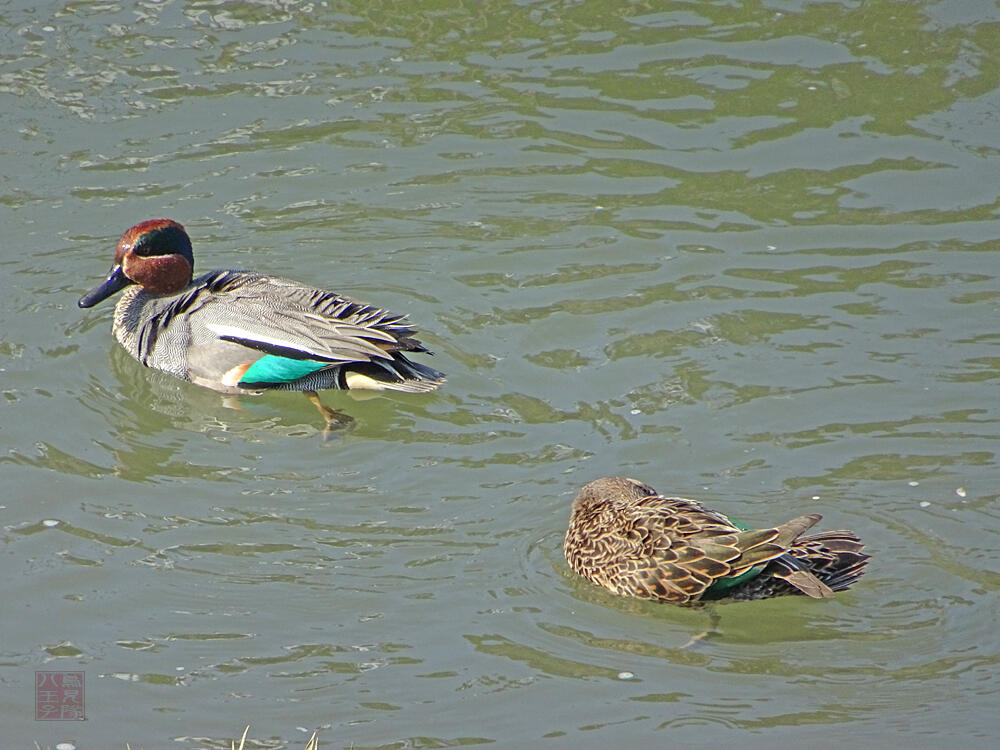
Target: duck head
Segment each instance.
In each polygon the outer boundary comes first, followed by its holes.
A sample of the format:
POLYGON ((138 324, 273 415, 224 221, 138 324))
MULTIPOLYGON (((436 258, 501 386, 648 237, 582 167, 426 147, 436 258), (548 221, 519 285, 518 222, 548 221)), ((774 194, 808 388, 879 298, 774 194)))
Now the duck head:
POLYGON ((614 477, 604 477, 590 482, 581 489, 575 498, 572 505, 573 515, 580 514, 592 513, 608 502, 630 502, 658 494, 653 488, 635 479, 616 476, 614 477))
POLYGON ((190 239, 182 225, 170 219, 153 219, 136 224, 124 233, 117 245, 114 264, 106 280, 79 299, 78 304, 81 308, 89 308, 132 284, 138 284, 148 293, 159 295, 173 294, 183 289, 190 283, 193 273, 193 255, 190 239))

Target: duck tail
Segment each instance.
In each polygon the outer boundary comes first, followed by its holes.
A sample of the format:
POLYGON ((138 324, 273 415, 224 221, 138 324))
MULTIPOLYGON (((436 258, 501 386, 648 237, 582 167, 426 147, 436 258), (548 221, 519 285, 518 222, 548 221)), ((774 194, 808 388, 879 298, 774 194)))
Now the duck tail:
POLYGON ((409 360, 399 352, 395 352, 391 360, 375 360, 371 362, 351 364, 343 369, 341 387, 347 389, 391 390, 414 393, 429 392, 437 389, 446 379, 444 374, 425 365, 409 360))
POLYGON ((800 564, 833 591, 842 591, 847 589, 858 580, 863 573, 870 556, 863 552, 864 544, 853 532, 845 530, 834 530, 800 538, 796 544, 789 552, 800 564))
POLYGON ((795 570, 789 571, 783 570, 779 567, 773 574, 776 578, 782 579, 800 592, 812 598, 830 598, 834 596, 834 591, 826 584, 814 575, 806 570, 795 570))
POLYGON ((736 600, 763 599, 792 594, 802 594, 815 598, 830 598, 835 592, 847 590, 863 573, 870 556, 862 552, 864 545, 853 532, 840 530, 824 532, 799 538, 785 553, 769 561, 761 573, 725 594, 725 598, 736 600))

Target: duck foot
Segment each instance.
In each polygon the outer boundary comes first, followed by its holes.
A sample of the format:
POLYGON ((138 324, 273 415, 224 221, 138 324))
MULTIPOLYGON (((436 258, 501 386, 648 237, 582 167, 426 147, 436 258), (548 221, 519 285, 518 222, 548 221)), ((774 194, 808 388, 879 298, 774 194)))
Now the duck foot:
POLYGON ((691 648, 701 641, 712 635, 712 631, 704 630, 691 636, 687 642, 680 646, 680 650, 685 650, 691 648))
POLYGON ((709 627, 701 631, 690 636, 689 640, 684 645, 680 646, 680 650, 684 650, 692 647, 711 636, 720 635, 721 631, 718 628, 721 618, 716 610, 712 608, 709 614, 710 622, 709 627))
POLYGON ((325 443, 334 433, 349 428, 356 421, 348 415, 331 409, 323 404, 315 391, 306 390, 304 393, 317 409, 325 420, 325 426, 323 432, 323 439, 325 443))

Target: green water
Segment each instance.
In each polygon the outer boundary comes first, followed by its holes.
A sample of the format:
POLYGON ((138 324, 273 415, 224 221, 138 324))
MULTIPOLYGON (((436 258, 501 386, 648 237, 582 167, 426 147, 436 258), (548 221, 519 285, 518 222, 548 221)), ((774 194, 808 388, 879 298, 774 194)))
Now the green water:
POLYGON ((258 747, 301 748, 315 728, 323 748, 744 746, 990 747, 998 733, 1000 560, 997 476, 1000 280, 1000 12, 994 3, 241 3, 7 3, 0 11, 0 90, 6 135, 0 143, 0 385, 0 541, 5 573, 0 589, 0 721, 5 749, 72 740, 81 748, 227 748, 248 722, 258 747), (323 400, 357 420, 354 430, 324 443, 316 411, 299 393, 232 399, 145 369, 122 353, 109 333, 112 304, 79 311, 75 300, 104 277, 119 235, 134 222, 166 215, 190 230, 198 268, 250 268, 297 278, 411 315, 449 381, 437 395, 360 397, 328 392, 323 400), (570 573, 559 549, 572 496, 587 480, 620 472, 761 526, 820 511, 823 528, 854 528, 874 557, 858 587, 829 601, 771 600, 698 611, 614 598, 570 573), (87 722, 34 721, 36 670, 84 671, 87 722))

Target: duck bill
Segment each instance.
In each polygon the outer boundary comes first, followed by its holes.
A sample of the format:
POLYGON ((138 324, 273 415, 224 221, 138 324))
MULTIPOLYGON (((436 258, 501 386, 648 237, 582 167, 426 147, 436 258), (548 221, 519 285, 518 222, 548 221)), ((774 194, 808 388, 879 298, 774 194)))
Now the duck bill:
POLYGON ((134 282, 125 275, 121 265, 116 265, 112 270, 107 280, 102 283, 80 298, 78 302, 79 307, 84 308, 89 308, 115 294, 134 282))

